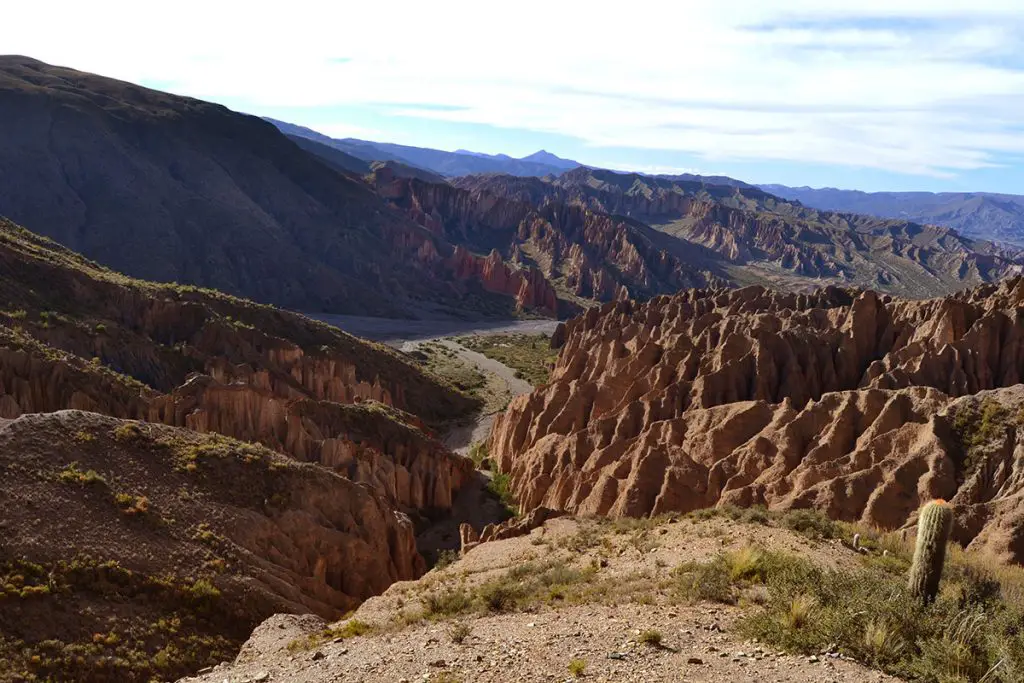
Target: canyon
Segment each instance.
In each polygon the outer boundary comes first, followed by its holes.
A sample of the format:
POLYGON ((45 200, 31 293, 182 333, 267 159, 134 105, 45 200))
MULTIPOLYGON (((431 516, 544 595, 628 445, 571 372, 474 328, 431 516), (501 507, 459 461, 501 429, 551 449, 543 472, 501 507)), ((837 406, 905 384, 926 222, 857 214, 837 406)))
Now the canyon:
MULTIPOLYGON (((637 622, 673 627, 677 607, 688 623, 742 621, 741 609, 774 601, 765 582, 732 575, 723 608, 682 595, 695 561, 738 562, 765 538, 831 569, 885 574, 889 595, 922 503, 941 497, 954 505, 956 543, 1002 567, 1024 563, 1024 252, 937 226, 816 209, 726 177, 654 176, 586 167, 543 151, 520 159, 332 138, 211 104, 21 57, 0 57, 0 412, 0 680, 164 680, 197 674, 221 681, 231 658, 256 682, 264 664, 284 676, 328 676, 320 662, 348 654, 341 641, 382 630, 355 645, 362 672, 419 676, 450 665, 428 655, 442 619, 476 615, 491 642, 559 621, 563 608, 574 622, 559 637, 581 649, 580 635, 627 603, 635 634, 601 635, 602 647, 629 650, 629 675, 655 681, 637 622), (391 633, 416 656, 392 662, 391 633), (471 332, 510 332, 483 344, 471 332), (336 324, 389 343, 344 333, 336 324)), ((455 667, 498 681, 509 671, 480 652, 455 667)), ((989 589, 954 557, 962 603, 989 589)), ((699 647, 752 646, 708 627, 699 647)), ((827 668, 867 679, 859 663, 842 661, 829 645, 827 668)), ((546 681, 567 668, 538 637, 546 681)), ((727 680, 743 667, 738 656, 710 667, 727 680)), ((615 677, 622 659, 601 653, 601 671, 615 677)), ((778 666, 752 659, 765 676, 778 666)))
MULTIPOLYGON (((1019 273, 1024 262, 1017 250, 963 237, 945 228, 814 210, 728 178, 655 177, 590 168, 543 154, 514 162, 510 172, 536 175, 434 173, 405 158, 387 145, 337 141, 276 122, 288 135, 267 121, 216 105, 21 57, 0 57, 0 111, 6 124, 0 135, 0 215, 130 276, 156 281, 187 283, 310 313, 436 319, 570 317, 599 302, 648 298, 684 289, 758 284, 795 292, 829 284, 858 286, 916 298, 934 296, 1019 273)), ((503 158, 442 151, 468 173, 502 169, 512 162, 503 158)))

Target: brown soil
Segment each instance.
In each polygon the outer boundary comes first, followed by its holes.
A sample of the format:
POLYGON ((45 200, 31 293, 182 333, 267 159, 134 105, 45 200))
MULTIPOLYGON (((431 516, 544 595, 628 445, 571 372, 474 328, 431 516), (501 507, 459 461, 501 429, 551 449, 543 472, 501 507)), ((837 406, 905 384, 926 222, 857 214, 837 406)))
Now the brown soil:
POLYGON ((557 518, 525 537, 481 544, 453 565, 431 572, 418 581, 397 583, 381 596, 367 601, 352 617, 380 630, 373 633, 307 648, 294 645, 323 630, 323 622, 279 615, 258 628, 234 664, 226 664, 189 681, 257 680, 286 681, 395 681, 433 680, 494 682, 572 680, 568 667, 573 659, 585 660, 585 681, 785 681, 794 683, 891 681, 896 680, 839 657, 788 655, 738 636, 732 628, 743 609, 707 603, 675 604, 656 587, 674 565, 689 560, 704 560, 718 552, 754 543, 801 554, 826 567, 853 567, 858 556, 837 542, 815 543, 786 530, 717 519, 700 522, 689 520, 619 529, 604 523, 557 518), (516 613, 473 615, 433 621, 411 619, 421 597, 453 587, 478 585, 515 567, 558 557, 580 567, 601 559, 606 563, 592 581, 595 590, 589 599, 516 613), (657 630, 664 636, 660 648, 640 643, 642 631, 657 630), (452 630, 461 623, 470 629, 462 643, 453 642, 452 630))
POLYGON ((78 411, 23 416, 0 427, 0 467, 5 481, 0 491, 0 584, 4 607, 0 612, 0 680, 145 680, 174 677, 230 657, 256 624, 278 611, 312 612, 334 619, 398 579, 415 578, 424 568, 416 551, 411 521, 369 490, 315 465, 302 464, 258 446, 175 428, 125 421, 78 411))

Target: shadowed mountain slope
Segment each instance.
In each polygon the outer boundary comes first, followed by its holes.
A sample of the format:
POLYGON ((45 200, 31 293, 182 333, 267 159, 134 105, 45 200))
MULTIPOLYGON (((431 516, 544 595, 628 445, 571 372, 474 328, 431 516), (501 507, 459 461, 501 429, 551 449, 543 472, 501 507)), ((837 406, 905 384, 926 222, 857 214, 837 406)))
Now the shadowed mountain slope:
POLYGON ((421 311, 499 311, 509 308, 508 300, 478 294, 479 286, 453 279, 449 259, 453 249, 383 205, 366 183, 336 169, 360 169, 355 160, 337 154, 326 161, 300 148, 265 121, 218 106, 20 57, 0 57, 0 213, 122 273, 151 280, 187 282, 300 310, 402 316, 421 311))

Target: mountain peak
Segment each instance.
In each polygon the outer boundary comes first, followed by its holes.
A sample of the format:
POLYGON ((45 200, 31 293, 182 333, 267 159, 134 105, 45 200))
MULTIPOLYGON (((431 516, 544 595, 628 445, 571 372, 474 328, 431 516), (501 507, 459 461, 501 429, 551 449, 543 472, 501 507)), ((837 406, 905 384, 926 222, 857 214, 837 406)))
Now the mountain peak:
POLYGON ((521 161, 527 161, 546 164, 562 169, 571 169, 580 166, 578 162, 560 157, 547 151, 542 149, 528 156, 522 157, 521 161))

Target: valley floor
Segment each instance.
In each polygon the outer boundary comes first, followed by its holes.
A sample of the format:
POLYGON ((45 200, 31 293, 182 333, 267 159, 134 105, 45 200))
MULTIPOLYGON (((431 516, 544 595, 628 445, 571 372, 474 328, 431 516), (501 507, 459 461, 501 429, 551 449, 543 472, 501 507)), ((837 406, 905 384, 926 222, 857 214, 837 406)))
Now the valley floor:
POLYGON ((400 347, 405 341, 433 339, 463 335, 520 333, 525 334, 551 334, 560 322, 552 319, 496 320, 417 320, 328 314, 316 313, 309 316, 335 326, 350 334, 400 347))

